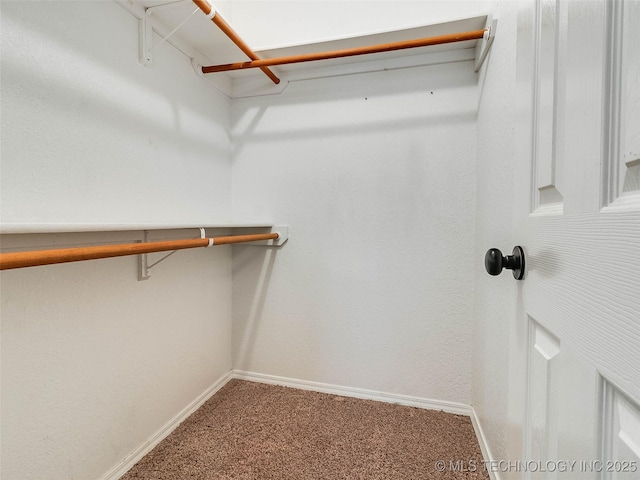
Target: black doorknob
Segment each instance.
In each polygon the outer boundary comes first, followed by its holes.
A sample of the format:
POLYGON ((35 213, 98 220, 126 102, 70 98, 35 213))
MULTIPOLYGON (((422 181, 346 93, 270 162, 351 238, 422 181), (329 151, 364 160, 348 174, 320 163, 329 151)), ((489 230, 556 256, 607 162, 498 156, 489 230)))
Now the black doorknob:
POLYGON ((525 265, 525 258, 523 249, 519 246, 515 246, 512 251, 512 255, 503 256, 501 250, 494 248, 488 250, 485 256, 485 267, 487 272, 491 275, 499 275, 504 268, 513 270, 513 276, 518 280, 522 280, 524 277, 525 265))

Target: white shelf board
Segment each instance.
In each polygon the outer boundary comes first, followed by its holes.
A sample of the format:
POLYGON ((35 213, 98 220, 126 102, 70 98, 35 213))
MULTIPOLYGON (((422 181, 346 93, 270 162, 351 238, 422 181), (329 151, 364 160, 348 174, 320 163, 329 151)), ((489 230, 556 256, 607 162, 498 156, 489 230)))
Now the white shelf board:
MULTIPOLYGON (((228 75, 232 80, 232 98, 278 93, 285 88, 288 81, 352 74, 470 60, 475 59, 478 40, 468 41, 364 55, 270 67, 273 72, 282 79, 281 85, 275 85, 258 69, 237 70, 223 73, 206 74, 205 77, 220 75, 228 75)), ((487 14, 454 21, 358 36, 307 44, 292 45, 256 51, 260 58, 272 58, 353 48, 443 35, 485 29, 488 18, 487 14)))
POLYGON ((51 233, 75 233, 98 232, 133 231, 154 230, 198 229, 200 228, 215 229, 254 228, 263 229, 271 228, 275 225, 270 222, 247 222, 245 223, 228 223, 178 224, 131 224, 127 223, 117 224, 74 224, 52 223, 8 223, 0 224, 0 234, 28 234, 51 233))
MULTIPOLYGON (((271 58, 353 48, 432 37, 469 31, 484 29, 487 19, 487 15, 483 15, 442 23, 418 26, 404 29, 379 32, 366 35, 344 37, 321 42, 290 45, 279 47, 274 47, 255 51, 262 58, 271 58)), ((343 64, 363 63, 381 59, 420 55, 426 53, 474 48, 478 40, 452 43, 364 55, 286 65, 274 66, 273 69, 283 74, 293 71, 309 69, 308 65, 319 66, 333 66, 343 64)), ((236 77, 245 74, 248 70, 231 72, 230 77, 236 77)))
MULTIPOLYGON (((238 98, 262 95, 277 94, 283 91, 291 81, 410 67, 471 60, 475 55, 475 48, 481 42, 477 40, 335 59, 269 67, 282 80, 277 86, 258 69, 206 74, 198 73, 205 79, 231 98, 238 98)), ((319 42, 262 47, 251 45, 261 59, 359 47, 449 34, 487 28, 489 20, 489 15, 477 15, 471 17, 436 23, 420 25, 401 29, 375 32, 371 34, 334 38, 319 42)), ((197 12, 167 41, 192 58, 194 69, 199 72, 199 66, 223 64, 247 60, 246 56, 204 15, 197 12)), ((155 12, 152 16, 153 30, 163 37, 193 12, 193 2, 185 1, 155 12)), ((133 3, 129 0, 114 0, 140 19, 144 16, 145 8, 167 3, 167 0, 140 0, 133 3)))

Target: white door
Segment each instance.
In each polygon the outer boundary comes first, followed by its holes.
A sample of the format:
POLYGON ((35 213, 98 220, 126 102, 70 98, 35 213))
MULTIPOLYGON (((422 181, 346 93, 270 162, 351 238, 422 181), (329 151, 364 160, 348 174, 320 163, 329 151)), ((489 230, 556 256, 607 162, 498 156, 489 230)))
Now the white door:
POLYGON ((526 276, 518 285, 518 308, 511 348, 511 410, 514 420, 512 451, 523 462, 501 465, 500 478, 640 479, 640 2, 636 0, 604 1, 528 0, 520 2, 518 17, 518 51, 517 70, 518 96, 514 244, 523 245, 526 257, 526 276))

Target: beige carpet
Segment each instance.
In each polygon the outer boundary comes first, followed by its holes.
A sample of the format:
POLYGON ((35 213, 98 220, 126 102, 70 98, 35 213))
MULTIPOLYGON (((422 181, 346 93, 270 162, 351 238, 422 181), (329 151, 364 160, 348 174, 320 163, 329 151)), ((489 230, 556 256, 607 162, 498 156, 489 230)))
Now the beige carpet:
POLYGON ((489 479, 482 467, 482 456, 469 418, 441 412, 312 392, 233 379, 130 470, 122 479, 172 480, 197 479, 289 479, 293 480, 338 479, 411 480, 448 479, 489 479))

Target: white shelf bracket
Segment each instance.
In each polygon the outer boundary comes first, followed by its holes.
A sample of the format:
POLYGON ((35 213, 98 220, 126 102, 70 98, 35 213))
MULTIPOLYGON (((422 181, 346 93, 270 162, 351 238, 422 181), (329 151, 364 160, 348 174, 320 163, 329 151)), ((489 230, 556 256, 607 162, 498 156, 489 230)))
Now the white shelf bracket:
POLYGON ((275 225, 270 228, 270 233, 278 233, 279 237, 274 240, 256 241, 248 243, 243 243, 238 245, 250 247, 280 247, 286 243, 289 237, 289 226, 285 225, 275 225))
POLYGON ((146 14, 143 18, 139 19, 139 58, 141 63, 146 66, 151 66, 153 58, 151 53, 152 37, 152 29, 151 20, 146 14))
MULTIPOLYGON (((177 252, 177 250, 175 250, 167 254, 166 254, 159 259, 152 263, 149 262, 148 254, 138 254, 138 280, 141 281, 148 280, 151 276, 150 269, 160 263, 166 259, 170 256, 177 252)), ((144 233, 143 243, 148 242, 148 231, 145 230, 144 233)), ((205 234, 203 227, 201 230, 201 235, 205 234)))
POLYGON ((144 17, 139 20, 139 48, 140 62, 146 66, 150 66, 153 61, 153 51, 165 42, 191 18, 199 9, 198 7, 182 22, 165 36, 154 46, 152 40, 153 25, 152 24, 151 15, 158 10, 183 4, 188 0, 179 0, 163 4, 146 8, 144 17))
POLYGON ((272 227, 271 232, 274 233, 278 233, 279 235, 278 239, 274 240, 271 240, 265 245, 270 246, 275 246, 279 247, 285 244, 289 237, 289 227, 282 225, 277 225, 272 227))
MULTIPOLYGON (((169 253, 164 255, 151 264, 147 253, 143 254, 138 254, 138 281, 148 280, 151 276, 150 270, 157 265, 165 260, 178 251, 174 250, 169 253)), ((278 247, 282 246, 289 239, 289 227, 280 225, 271 227, 271 233, 278 233, 278 238, 274 240, 256 241, 248 243, 243 243, 243 245, 278 247)), ((144 230, 142 243, 147 243, 149 234, 148 230, 144 230)), ((200 238, 207 238, 205 228, 200 228, 200 238)), ((209 246, 214 245, 213 238, 209 238, 209 246)), ((243 227, 247 229, 252 227, 243 227)), ((265 228, 263 227, 254 227, 257 228, 265 228)))
POLYGON ((494 18, 490 20, 482 40, 478 42, 476 49, 476 58, 474 70, 475 72, 479 71, 488 54, 494 40, 497 27, 498 18, 494 18))

